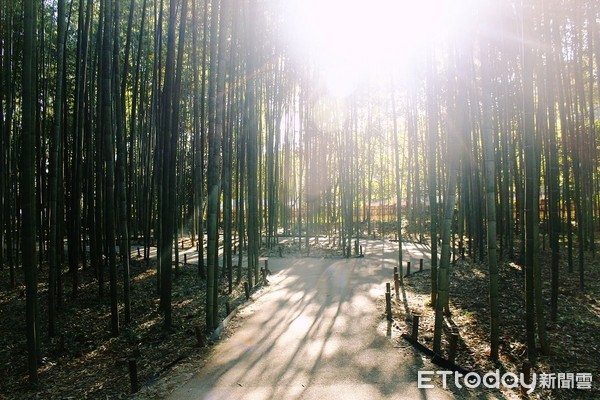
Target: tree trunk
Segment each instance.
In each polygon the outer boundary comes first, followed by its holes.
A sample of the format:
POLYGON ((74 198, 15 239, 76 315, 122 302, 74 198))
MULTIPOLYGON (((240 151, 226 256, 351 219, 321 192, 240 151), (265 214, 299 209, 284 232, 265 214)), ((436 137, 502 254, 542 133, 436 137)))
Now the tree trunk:
POLYGON ((482 95, 481 101, 482 113, 482 123, 481 138, 484 156, 485 190, 485 201, 487 220, 487 252, 489 276, 490 333, 490 357, 493 361, 498 359, 499 343, 499 302, 496 233, 496 192, 495 181, 494 134, 492 120, 492 109, 493 105, 491 96, 490 51, 489 43, 483 51, 483 55, 481 63, 482 95))
POLYGON ((218 118, 217 113, 217 72, 219 12, 220 0, 212 0, 211 7, 211 16, 209 68, 210 74, 208 94, 208 142, 209 150, 207 171, 208 175, 207 185, 208 193, 207 225, 208 241, 207 254, 208 262, 207 287, 206 326, 211 332, 218 324, 215 318, 217 306, 215 302, 217 291, 216 283, 218 275, 218 235, 219 191, 218 171, 220 160, 219 146, 220 142, 216 124, 218 118))
POLYGON ((110 286, 111 332, 114 337, 119 336, 119 325, 118 300, 116 249, 114 199, 115 184, 114 143, 113 120, 114 122, 112 83, 112 63, 113 25, 112 4, 110 0, 104 0, 104 32, 102 48, 102 71, 101 82, 97 88, 103 92, 101 110, 102 125, 104 133, 103 137, 104 141, 103 146, 105 177, 104 206, 105 228, 105 241, 108 253, 109 274, 110 286))
POLYGON ((54 106, 55 121, 54 122, 54 133, 51 145, 49 165, 50 170, 49 195, 50 229, 50 242, 48 263, 49 267, 48 300, 48 332, 49 336, 54 336, 56 332, 56 277, 60 270, 59 258, 58 253, 62 251, 63 244, 62 237, 59 233, 58 208, 58 203, 59 183, 58 176, 60 172, 59 155, 61 151, 62 125, 63 89, 64 47, 66 27, 65 14, 65 0, 58 0, 57 29, 58 29, 57 42, 57 68, 56 91, 54 106))
POLYGON ((36 235, 36 220, 35 163, 35 110, 37 98, 34 88, 34 84, 36 76, 35 59, 36 42, 34 0, 24 0, 24 20, 22 85, 23 95, 22 103, 23 109, 20 163, 20 190, 22 223, 21 236, 22 262, 25 279, 26 303, 26 334, 27 340, 29 381, 36 386, 38 382, 37 368, 40 361, 38 331, 37 264, 36 235))

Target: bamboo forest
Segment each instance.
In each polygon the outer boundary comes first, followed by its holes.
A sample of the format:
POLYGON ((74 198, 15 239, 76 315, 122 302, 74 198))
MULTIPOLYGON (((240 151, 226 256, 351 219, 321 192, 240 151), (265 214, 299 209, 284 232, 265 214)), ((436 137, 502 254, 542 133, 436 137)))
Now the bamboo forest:
POLYGON ((0 399, 600 399, 600 262, 596 256, 600 218, 600 1, 588 0, 0 0, 0 372, 0 399))

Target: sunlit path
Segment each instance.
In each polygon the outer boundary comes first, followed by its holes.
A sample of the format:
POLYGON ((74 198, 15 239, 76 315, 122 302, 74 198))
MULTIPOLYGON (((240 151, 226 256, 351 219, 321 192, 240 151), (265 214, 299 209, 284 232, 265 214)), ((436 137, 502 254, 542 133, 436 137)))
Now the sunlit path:
MULTIPOLYGON (((389 240, 369 239, 362 239, 358 242, 364 249, 364 256, 378 257, 383 265, 396 266, 398 261, 398 243, 389 240)), ((403 242, 402 247, 404 264, 402 265, 406 273, 406 262, 410 261, 412 265, 418 268, 419 260, 423 258, 423 265, 424 269, 430 269, 430 247, 426 244, 415 242, 403 242)), ((186 260, 188 264, 193 265, 198 263, 198 253, 195 246, 190 245, 189 239, 186 239, 185 246, 179 249, 179 261, 182 265, 186 260)), ((133 259, 143 259, 144 255, 144 245, 132 244, 130 254, 133 259)), ((157 247, 151 246, 148 252, 150 259, 155 259, 157 255, 157 247)), ((291 238, 282 238, 279 243, 283 245, 293 243, 295 239, 291 238)), ((325 243, 329 240, 324 237, 318 239, 321 244, 325 243)), ((247 257, 243 256, 242 260, 245 266, 247 262, 247 257)), ((222 246, 219 250, 219 255, 222 256, 222 246)), ((311 238, 311 243, 315 243, 315 238, 311 238)), ((207 261, 205 256, 204 261, 206 266, 207 261)))
POLYGON ((378 241, 365 241, 365 258, 271 258, 269 264, 273 273, 270 286, 265 293, 241 312, 241 325, 232 335, 217 345, 206 366, 184 385, 175 389, 169 398, 174 399, 320 399, 334 398, 355 399, 437 399, 452 398, 450 393, 438 389, 425 391, 417 388, 417 370, 427 367, 420 355, 409 349, 396 349, 386 336, 386 327, 376 300, 383 298, 386 280, 392 273, 395 252, 391 243, 378 241))

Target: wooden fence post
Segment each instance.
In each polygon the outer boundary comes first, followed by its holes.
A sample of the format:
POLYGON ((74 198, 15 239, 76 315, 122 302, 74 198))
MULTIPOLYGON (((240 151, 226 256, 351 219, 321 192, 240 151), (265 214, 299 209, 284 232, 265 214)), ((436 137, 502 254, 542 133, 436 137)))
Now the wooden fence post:
POLYGON ((137 372, 137 364, 136 359, 132 358, 128 360, 128 365, 130 380, 131 392, 132 394, 138 392, 139 388, 137 372))
POLYGON ((416 312, 413 312, 412 327, 412 338, 415 342, 418 341, 419 322, 420 318, 420 313, 416 312))
POLYGON ((388 320, 392 320, 391 300, 391 286, 389 282, 387 282, 386 285, 386 316, 388 320))
POLYGON ((399 278, 398 267, 394 267, 394 285, 396 296, 396 298, 400 299, 399 292, 399 278))
POLYGON ((452 331, 450 335, 450 341, 449 346, 450 344, 448 360, 452 363, 454 364, 457 351, 457 346, 459 334, 455 331, 452 331))

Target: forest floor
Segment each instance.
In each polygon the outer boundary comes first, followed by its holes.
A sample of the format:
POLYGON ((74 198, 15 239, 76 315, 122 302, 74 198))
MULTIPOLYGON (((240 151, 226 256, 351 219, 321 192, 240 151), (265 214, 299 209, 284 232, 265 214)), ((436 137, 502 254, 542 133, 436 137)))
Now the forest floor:
MULTIPOLYGON (((25 328, 25 298, 21 270, 17 271, 17 287, 8 288, 9 274, 7 267, 0 271, 0 358, 0 369, 4 372, 0 383, 0 399, 22 399, 26 398, 53 399, 110 399, 129 398, 130 382, 128 372, 128 359, 137 359, 138 379, 140 386, 151 384, 172 367, 189 357, 202 355, 208 351, 208 347, 199 347, 195 334, 195 326, 205 330, 205 312, 206 280, 200 279, 194 257, 190 257, 189 264, 183 265, 183 252, 195 252, 187 240, 180 254, 181 263, 178 271, 173 274, 173 328, 168 332, 164 331, 162 314, 159 310, 159 296, 157 292, 156 261, 153 252, 148 263, 138 253, 134 245, 130 264, 132 321, 128 326, 122 324, 120 337, 111 337, 108 281, 104 285, 104 295, 100 299, 98 282, 91 268, 79 269, 80 281, 77 299, 71 299, 71 277, 66 269, 64 273, 65 301, 57 321, 58 335, 48 338, 47 297, 47 265, 39 271, 38 291, 39 295, 42 361, 39 370, 39 388, 32 388, 27 382, 25 328)), ((219 296, 221 318, 225 318, 225 302, 229 300, 232 309, 245 300, 243 287, 236 285, 229 296, 223 290, 219 296)), ((122 295, 121 271, 119 271, 119 291, 122 295)), ((226 287, 226 279, 222 278, 222 287, 226 287)), ((119 310, 123 319, 122 305, 119 310)))
MULTIPOLYGON (((47 270, 44 265, 39 274, 42 364, 40 368, 40 385, 36 390, 27 384, 24 308, 25 302, 21 271, 17 272, 17 287, 8 288, 9 274, 7 267, 0 271, 0 368, 4 373, 0 385, 0 399, 42 398, 47 399, 108 399, 129 398, 128 359, 136 358, 142 398, 165 397, 172 386, 187 381, 210 356, 214 346, 198 347, 194 329, 197 325, 204 329, 205 281, 199 278, 191 244, 187 241, 179 256, 188 253, 188 266, 182 263, 173 285, 173 328, 169 333, 163 330, 156 284, 155 260, 146 262, 133 251, 131 264, 132 288, 132 324, 122 327, 122 333, 117 339, 110 336, 110 315, 107 283, 103 299, 98 296, 98 283, 91 269, 80 270, 80 283, 77 300, 70 299, 70 276, 65 269, 65 302, 57 322, 60 334, 52 338, 47 336, 47 270)), ((522 273, 518 264, 506 263, 500 265, 501 317, 501 361, 497 364, 490 363, 485 355, 488 350, 487 275, 486 265, 459 260, 450 269, 452 319, 460 331, 459 348, 456 363, 465 369, 484 372, 497 368, 508 371, 518 371, 525 357, 524 301, 522 294, 522 273)), ((553 352, 550 356, 540 357, 533 370, 537 372, 588 372, 593 374, 592 391, 557 389, 553 391, 536 391, 534 396, 541 399, 600 398, 599 372, 600 346, 597 333, 600 329, 600 265, 590 254, 585 261, 586 290, 582 294, 578 287, 578 274, 561 269, 558 322, 549 321, 549 302, 545 301, 548 333, 553 352)), ((418 258, 425 258, 425 272, 414 274, 405 280, 408 309, 422 312, 420 332, 423 344, 430 348, 433 335, 433 312, 428 303, 430 286, 427 247, 414 243, 404 243, 404 261, 413 261, 413 271, 418 270, 418 258)), ((322 237, 318 243, 311 242, 310 254, 305 247, 300 251, 294 239, 282 239, 281 246, 264 255, 276 258, 341 258, 333 241, 322 237)), ((410 330, 405 305, 395 304, 396 329, 388 337, 402 350, 408 347, 398 333, 410 330)), ((390 269, 397 261, 397 243, 381 242, 380 247, 372 251, 381 252, 380 261, 390 269)), ((225 317, 225 301, 229 300, 233 308, 245 302, 242 285, 236 285, 231 295, 221 294, 221 318, 225 317)), ((544 299, 549 299, 549 256, 543 254, 544 299)), ((235 318, 224 335, 229 336, 245 319, 235 318)), ((381 317, 384 303, 382 297, 377 304, 381 317)), ((455 392, 456 398, 463 398, 459 392, 455 392)))
MULTIPOLYGON (((526 356, 524 278, 521 267, 515 263, 503 262, 499 264, 500 322, 500 359, 496 364, 489 361, 489 319, 488 296, 489 278, 486 264, 458 259, 450 268, 450 299, 451 321, 458 328, 459 336, 456 364, 465 369, 483 374, 499 368, 500 372, 521 372, 526 356)), ((536 389, 529 398, 544 399, 600 399, 600 342, 600 263, 590 254, 586 254, 584 264, 586 289, 582 292, 579 288, 579 274, 577 270, 577 257, 574 263, 575 272, 567 272, 566 251, 561 261, 560 282, 557 322, 550 321, 550 253, 543 252, 540 260, 542 268, 544 308, 548 338, 552 354, 539 357, 532 370, 537 373, 592 373, 592 389, 536 389)), ((431 350, 433 341, 434 311, 430 304, 430 271, 422 273, 415 273, 405 279, 406 305, 397 302, 394 308, 395 318, 401 330, 410 334, 412 324, 407 317, 406 309, 421 313, 419 330, 420 341, 431 350)), ((442 347, 446 357, 448 346, 447 335, 443 335, 442 347)), ((398 338, 399 344, 406 341, 398 338)))

